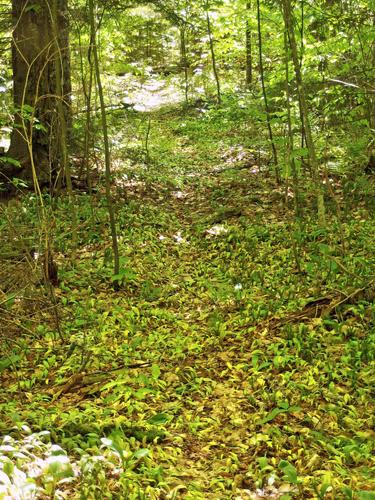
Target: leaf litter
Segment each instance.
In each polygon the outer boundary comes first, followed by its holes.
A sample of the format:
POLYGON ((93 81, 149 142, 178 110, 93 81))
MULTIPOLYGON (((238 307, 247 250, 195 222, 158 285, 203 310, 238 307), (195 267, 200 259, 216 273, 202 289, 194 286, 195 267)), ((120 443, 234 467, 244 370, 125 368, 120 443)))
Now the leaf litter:
MULTIPOLYGON (((0 469, 10 480, 0 480, 7 495, 23 473, 34 478, 30 483, 41 499, 53 490, 56 498, 94 498, 93 483, 99 484, 104 498, 258 499, 263 498, 370 498, 374 489, 373 376, 374 346, 373 254, 365 246, 375 238, 372 213, 359 214, 343 223, 351 253, 333 257, 342 265, 334 267, 325 245, 340 245, 335 219, 327 232, 320 233, 312 216, 306 218, 304 232, 297 226, 267 174, 252 170, 259 160, 248 155, 245 147, 229 144, 225 154, 199 136, 192 119, 184 118, 183 136, 196 149, 184 148, 178 126, 180 117, 172 113, 152 115, 162 139, 151 153, 155 159, 168 141, 168 159, 148 169, 125 201, 120 190, 116 201, 121 232, 121 249, 129 269, 122 289, 115 294, 107 284, 108 271, 102 239, 94 225, 84 229, 81 236, 86 243, 74 269, 65 268, 60 288, 56 289, 67 345, 59 345, 47 320, 43 336, 33 339, 34 352, 28 364, 15 358, 16 373, 4 364, 5 381, 0 392, 1 429, 4 436, 0 456, 0 469), (49 477, 43 472, 54 455, 53 443, 58 443, 65 458, 49 477), (34 448, 25 453, 25 423, 35 432, 34 448), (39 472, 27 473, 32 453, 39 472), (300 261, 298 267, 295 260, 296 247, 300 261), (37 433, 49 431, 47 438, 37 433)), ((104 215, 98 201, 98 219, 104 215)), ((61 214, 63 226, 71 222, 61 214)))

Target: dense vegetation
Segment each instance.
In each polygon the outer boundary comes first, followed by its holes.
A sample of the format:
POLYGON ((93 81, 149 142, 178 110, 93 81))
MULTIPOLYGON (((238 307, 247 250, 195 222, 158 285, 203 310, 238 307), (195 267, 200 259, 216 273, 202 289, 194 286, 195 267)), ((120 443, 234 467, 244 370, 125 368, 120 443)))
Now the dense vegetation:
POLYGON ((173 499, 374 499, 374 363, 375 359, 374 86, 375 44, 371 2, 335 0, 306 1, 240 0, 158 0, 141 2, 85 0, 15 0, 1 4, 2 57, 0 79, 2 149, 0 153, 0 499, 66 498, 173 499))

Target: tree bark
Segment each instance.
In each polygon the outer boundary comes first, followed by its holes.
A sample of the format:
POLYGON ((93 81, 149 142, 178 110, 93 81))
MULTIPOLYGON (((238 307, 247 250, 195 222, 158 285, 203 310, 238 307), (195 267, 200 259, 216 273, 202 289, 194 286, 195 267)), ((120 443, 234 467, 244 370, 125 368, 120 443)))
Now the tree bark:
POLYGON ((70 95, 71 91, 69 45, 69 28, 67 14, 67 0, 12 0, 12 16, 13 26, 12 49, 13 84, 13 98, 15 110, 14 127, 11 136, 11 143, 7 156, 19 161, 20 167, 5 165, 0 172, 9 178, 15 177, 44 184, 50 183, 60 175, 66 158, 66 149, 61 147, 61 142, 69 129, 71 124, 70 95), (65 118, 61 124, 61 107, 65 118))
POLYGON ((267 126, 269 135, 269 139, 271 144, 276 180, 279 185, 281 181, 280 169, 278 162, 278 157, 272 129, 271 121, 271 117, 265 85, 264 76, 263 53, 262 39, 261 20, 260 4, 259 0, 257 0, 256 4, 257 8, 257 17, 258 39, 259 63, 260 78, 261 82, 263 98, 266 115, 267 126))
POLYGON ((296 40, 294 28, 291 3, 290 0, 283 0, 283 13, 286 31, 288 35, 297 86, 298 95, 301 107, 303 124, 305 129, 306 141, 311 169, 313 178, 317 201, 318 216, 320 224, 325 227, 326 222, 324 196, 321 182, 319 176, 319 167, 308 114, 308 103, 303 79, 301 69, 296 40))
POLYGON ((251 0, 246 1, 246 27, 245 31, 246 39, 246 87, 249 89, 252 83, 252 36, 250 19, 249 18, 251 10, 251 0))
MULTIPOLYGON (((299 189, 299 181, 297 167, 293 153, 294 147, 294 141, 292 125, 291 110, 290 76, 289 75, 289 56, 288 35, 286 31, 284 31, 285 68, 285 89, 286 99, 287 121, 287 133, 286 156, 287 163, 291 171, 294 191, 294 202, 295 214, 297 218, 301 218, 301 209, 299 189)), ((297 266, 300 271, 299 261, 296 253, 295 252, 297 266)), ((288 186, 286 189, 286 201, 288 201, 287 194, 288 186)))
POLYGON ((210 52, 211 52, 212 68, 216 84, 217 92, 217 100, 219 105, 221 105, 222 99, 221 92, 221 88, 219 76, 217 68, 215 48, 210 16, 209 11, 209 4, 208 0, 206 0, 205 3, 206 14, 207 32, 209 40, 210 52))
POLYGON ((186 29, 183 25, 180 29, 180 41, 181 63, 181 67, 183 68, 184 74, 184 87, 185 103, 188 104, 189 100, 189 90, 188 67, 187 53, 186 40, 186 29))
MULTIPOLYGON (((95 9, 94 0, 89 0, 88 4, 90 24, 90 38, 92 45, 93 64, 94 68, 99 99, 100 103, 101 117, 101 122, 103 135, 105 158, 105 185, 107 206, 109 218, 112 243, 114 271, 114 276, 118 276, 120 269, 120 263, 116 224, 115 213, 111 192, 111 162, 109 142, 107 121, 104 98, 104 93, 101 78, 99 59, 97 43, 97 25, 95 17, 95 9)), ((117 290, 119 283, 117 278, 114 282, 115 289, 117 290)))

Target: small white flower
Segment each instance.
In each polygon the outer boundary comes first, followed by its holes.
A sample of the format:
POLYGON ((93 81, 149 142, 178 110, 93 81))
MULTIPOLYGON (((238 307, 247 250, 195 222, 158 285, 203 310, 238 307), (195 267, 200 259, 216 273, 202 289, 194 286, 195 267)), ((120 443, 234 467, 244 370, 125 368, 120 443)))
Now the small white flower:
POLYGON ((274 482, 275 484, 276 477, 273 475, 271 475, 268 480, 268 484, 269 486, 273 486, 274 482))
POLYGON ((207 233, 207 234, 215 236, 222 234, 224 234, 228 232, 228 229, 226 228, 222 225, 217 225, 213 226, 205 232, 207 233))
POLYGON ((177 199, 183 199, 187 197, 187 193, 185 193, 181 191, 176 191, 172 193, 172 196, 177 199))
POLYGON ((177 243, 177 244, 186 243, 186 241, 182 236, 180 231, 178 231, 174 236, 174 238, 177 243))
POLYGON ((236 291, 238 291, 242 290, 243 287, 241 283, 237 283, 234 287, 235 292, 236 291))

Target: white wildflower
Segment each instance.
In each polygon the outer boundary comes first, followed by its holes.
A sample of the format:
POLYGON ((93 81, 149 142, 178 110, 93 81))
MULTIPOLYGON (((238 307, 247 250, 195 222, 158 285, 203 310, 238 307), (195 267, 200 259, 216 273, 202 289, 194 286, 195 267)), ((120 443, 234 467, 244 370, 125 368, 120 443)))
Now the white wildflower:
POLYGON ((219 234, 224 234, 228 232, 228 229, 226 228, 222 225, 215 225, 206 231, 207 234, 214 236, 221 235, 219 234))

